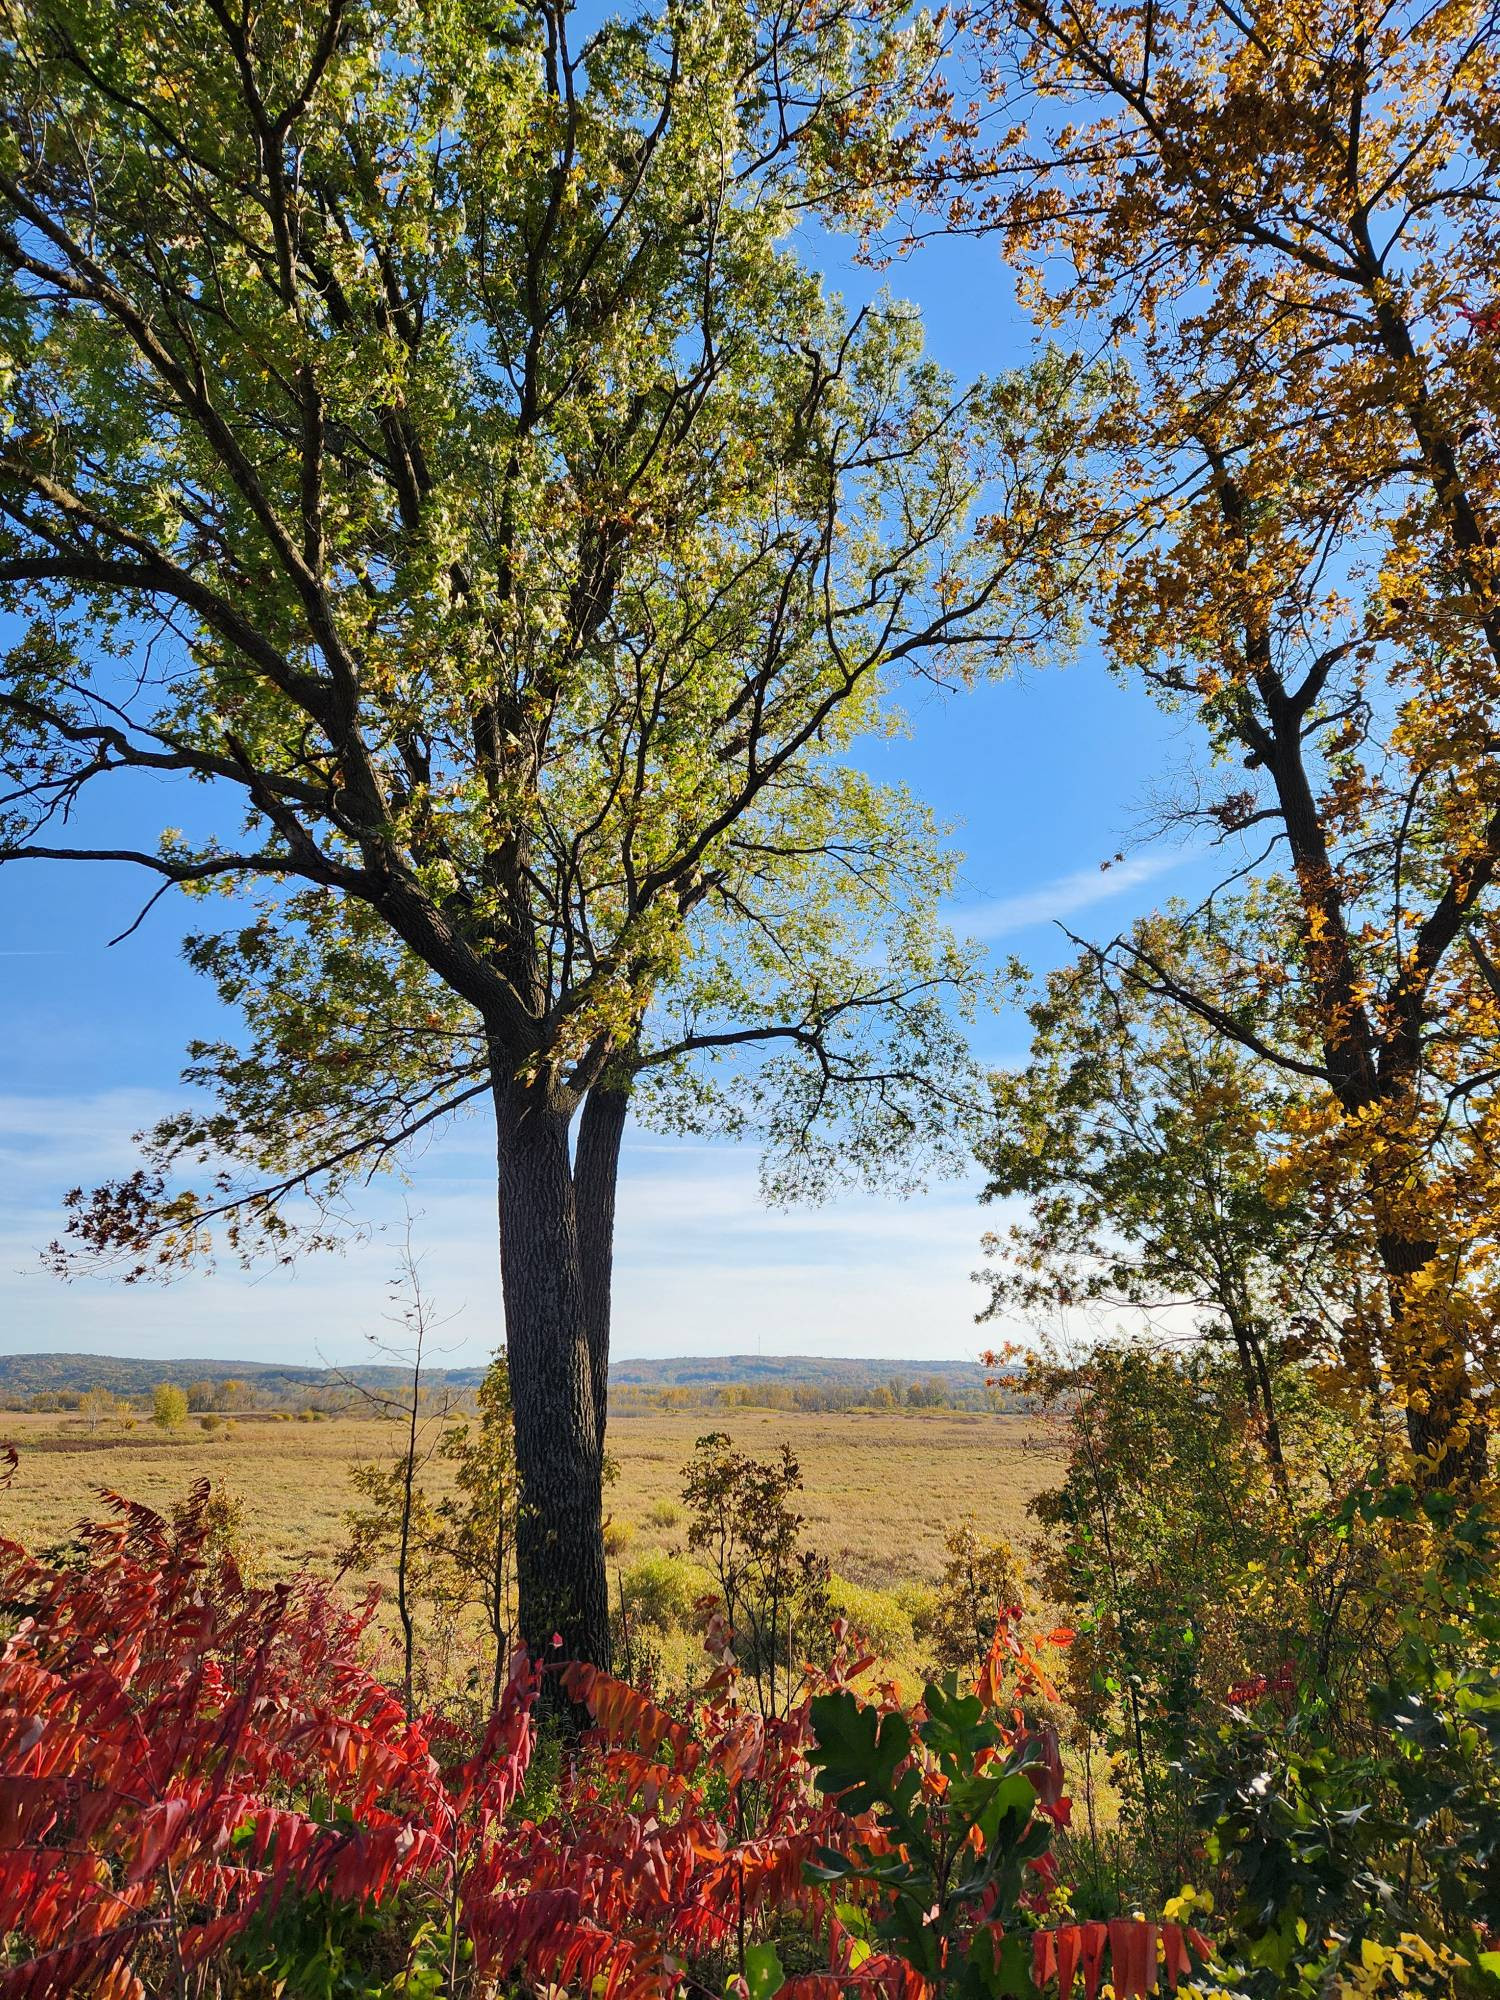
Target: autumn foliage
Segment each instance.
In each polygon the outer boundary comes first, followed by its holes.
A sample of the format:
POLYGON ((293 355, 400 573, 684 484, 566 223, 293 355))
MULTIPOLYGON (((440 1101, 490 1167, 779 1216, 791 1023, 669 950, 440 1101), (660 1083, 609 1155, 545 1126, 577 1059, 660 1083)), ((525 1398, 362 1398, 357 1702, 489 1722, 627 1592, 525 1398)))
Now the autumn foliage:
MULTIPOLYGON (((399 1702, 359 1660, 372 1605, 349 1613, 318 1583, 246 1588, 230 1557, 210 1555, 206 1482, 175 1525, 142 1506, 111 1498, 112 1520, 83 1529, 83 1563, 51 1571, 11 1542, 0 1548, 5 1602, 20 1621, 0 1663, 0 1929, 25 1935, 32 1956, 0 1975, 0 1992, 29 2000, 84 1991, 126 1998, 142 1991, 141 1970, 172 1966, 178 1992, 195 1991, 194 1972, 289 1895, 379 1902, 408 1881, 443 1882, 451 1893, 484 1893, 474 1864, 487 1831, 516 1799, 530 1754, 532 1678, 517 1676, 476 1755, 444 1771, 423 1728, 406 1726, 399 1702)), ((514 1926, 493 1926, 496 1961, 514 1944, 514 1926)))
MULTIPOLYGON (((199 1996, 236 1989, 232 1968, 272 1965, 278 1932, 315 1906, 325 1929, 379 1913, 384 1984, 363 1991, 483 1994, 512 1979, 614 1996, 676 1993, 694 1966, 744 1978, 748 1941, 791 1931, 820 1962, 769 1987, 806 2000, 852 1991, 916 2000, 931 1987, 902 1956, 861 1943, 859 1910, 834 1900, 809 1863, 881 1853, 880 1812, 854 1812, 815 1779, 815 1706, 869 1668, 840 1632, 835 1660, 784 1719, 742 1708, 724 1627, 714 1629, 705 1696, 679 1715, 592 1667, 518 1664, 479 1743, 467 1746, 436 1716, 414 1723, 368 1664, 371 1602, 351 1612, 320 1582, 249 1587, 215 1538, 207 1484, 171 1520, 114 1495, 66 1561, 50 1567, 11 1542, 0 1544, 0 1589, 12 1628, 0 1660, 0 1927, 10 1946, 0 1977, 2 2000, 132 2000, 149 1992, 199 1996), (528 1795, 535 1701, 543 1671, 555 1671, 595 1724, 555 1788, 528 1795)), ((1045 1844, 1068 1808, 1045 1732, 1029 1738, 1022 1700, 1032 1669, 1026 1651, 1005 1629, 981 1690, 990 1736, 1030 1779, 1028 1893, 1005 1913, 1037 1981, 1095 1994, 1107 1962, 1120 1995, 1173 1985, 1205 1941, 1172 1925, 1044 1923, 1055 1875, 1045 1844)), ((907 1759, 934 1811, 946 1810, 916 1733, 907 1759)), ((993 1896, 963 1914, 963 1931, 1004 1930, 993 1896)), ((888 1688, 849 1712, 907 1721, 888 1688)))

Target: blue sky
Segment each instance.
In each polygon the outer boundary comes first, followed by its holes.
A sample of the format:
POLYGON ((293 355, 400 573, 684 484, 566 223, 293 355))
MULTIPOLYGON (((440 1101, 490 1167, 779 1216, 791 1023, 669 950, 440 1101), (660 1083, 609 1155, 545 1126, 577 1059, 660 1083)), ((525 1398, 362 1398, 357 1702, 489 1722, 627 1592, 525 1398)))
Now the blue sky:
MULTIPOLYGON (((30 865, 0 869, 0 1348, 331 1363, 358 1358, 385 1328, 386 1290, 408 1211, 453 1365, 483 1358, 500 1334, 490 1133, 481 1118, 442 1140, 414 1165, 410 1184, 370 1190, 367 1233, 343 1251, 286 1271, 243 1273, 231 1265, 163 1287, 128 1288, 103 1277, 62 1284, 42 1269, 39 1252, 61 1227, 63 1192, 132 1166, 131 1134, 176 1104, 183 1043, 217 1024, 211 995, 177 957, 183 909, 166 898, 128 941, 107 944, 134 916, 145 891, 129 870, 30 865)), ((730 1145, 667 1140, 629 1130, 619 1200, 615 1345, 618 1355, 769 1352, 969 1357, 994 1334, 976 1329, 978 1237, 994 1219, 976 1204, 974 1181, 946 1184, 906 1202, 854 1196, 817 1210, 767 1213, 757 1196, 754 1152, 730 1145)), ((956 826, 964 861, 959 916, 964 928, 1040 971, 1067 953, 1056 921, 1109 935, 1135 912, 1207 882, 1208 861, 1176 848, 1136 845, 1148 802, 1188 760, 1193 744, 1147 700, 1091 659, 952 697, 926 691, 908 699, 909 735, 878 749, 881 772, 902 777, 956 826), (1124 847, 1127 859, 1104 873, 1099 865, 1124 847)), ((1029 335, 1015 313, 1007 277, 992 247, 952 242, 927 249, 884 281, 922 305, 932 352, 962 376, 1023 360, 1029 335)), ((165 796, 123 791, 108 815, 141 846, 183 815, 165 796)), ((1019 1057, 1025 1044, 1016 1018, 981 1021, 979 1050, 990 1061, 1019 1057)), ((852 294, 870 289, 866 274, 846 269, 838 279, 852 294)))

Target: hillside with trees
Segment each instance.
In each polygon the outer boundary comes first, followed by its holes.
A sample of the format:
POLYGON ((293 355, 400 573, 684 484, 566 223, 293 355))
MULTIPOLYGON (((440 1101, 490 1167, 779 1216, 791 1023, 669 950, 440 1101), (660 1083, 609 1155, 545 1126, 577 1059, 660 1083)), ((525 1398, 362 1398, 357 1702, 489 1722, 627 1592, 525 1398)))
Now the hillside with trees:
MULTIPOLYGON (((163 1380, 185 1387, 224 1393, 245 1407, 275 1408, 317 1396, 356 1404, 363 1389, 387 1394, 404 1388, 410 1371, 398 1362, 366 1362, 337 1367, 298 1368, 282 1364, 213 1358, 143 1358, 47 1352, 0 1355, 0 1401, 19 1408, 38 1398, 78 1397, 93 1389, 126 1398, 146 1395, 163 1380)), ((645 1394, 679 1389, 711 1401, 717 1392, 774 1388, 821 1393, 854 1401, 885 1389, 903 1403, 914 1386, 925 1402, 984 1405, 993 1394, 993 1374, 978 1362, 785 1355, 728 1355, 612 1360, 609 1375, 613 1388, 645 1394)), ((423 1381, 433 1392, 475 1390, 485 1377, 485 1368, 431 1366, 423 1370, 423 1381)))

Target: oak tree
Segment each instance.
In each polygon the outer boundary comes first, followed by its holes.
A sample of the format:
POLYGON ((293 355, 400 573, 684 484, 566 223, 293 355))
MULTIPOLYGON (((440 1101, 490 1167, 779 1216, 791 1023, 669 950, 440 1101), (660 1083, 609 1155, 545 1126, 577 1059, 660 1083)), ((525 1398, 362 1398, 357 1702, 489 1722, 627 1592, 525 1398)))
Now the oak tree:
POLYGON ((131 862, 171 887, 248 897, 247 920, 194 938, 188 953, 245 1016, 245 1038, 194 1044, 187 1077, 205 1093, 148 1135, 141 1171, 74 1204, 73 1243, 144 1274, 198 1255, 214 1233, 245 1256, 329 1235, 351 1191, 469 1104, 494 1112, 504 1313, 522 1494, 517 1553, 522 1638, 598 1662, 609 1648, 600 1502, 616 1171, 627 1104, 647 1091, 662 1118, 765 1131, 782 1185, 819 1184, 851 1162, 894 1168, 943 1137, 967 1088, 951 1005, 973 970, 935 915, 947 870, 930 816, 850 754, 904 670, 959 677, 1036 638, 1041 533, 986 531, 1029 432, 1024 383, 959 390, 922 359, 915 317, 897 303, 848 311, 796 257, 788 235, 921 37, 894 8, 674 5, 632 10, 584 34, 568 5, 390 0, 7 0, 0 141, 0 593, 16 625, 0 686, 0 752, 9 780, 0 858, 131 862), (184 829, 90 842, 90 800, 122 771, 180 783, 184 829))

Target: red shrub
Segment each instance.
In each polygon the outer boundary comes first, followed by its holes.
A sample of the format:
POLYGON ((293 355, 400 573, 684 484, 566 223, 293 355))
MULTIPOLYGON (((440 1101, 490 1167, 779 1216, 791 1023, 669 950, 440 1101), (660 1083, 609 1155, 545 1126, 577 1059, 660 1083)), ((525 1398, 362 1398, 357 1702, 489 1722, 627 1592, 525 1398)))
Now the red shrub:
MULTIPOLYGON (((677 1992, 688 1962, 713 1954, 737 1963, 760 1918, 796 1907, 828 1943, 830 1972, 788 1983, 786 2000, 823 2000, 857 1991, 888 2000, 919 2000, 926 1988, 900 1959, 855 1950, 804 1865, 816 1851, 872 1841, 872 1822, 846 1816, 811 1784, 807 1702, 779 1721, 739 1712, 731 1674, 721 1671, 690 1727, 627 1686, 583 1665, 562 1669, 567 1691, 596 1717, 595 1735, 570 1764, 557 1808, 538 1820, 516 1817, 531 1754, 537 1671, 522 1660, 475 1755, 445 1765, 435 1753, 436 1726, 415 1724, 359 1657, 373 1605, 349 1613, 317 1582, 253 1589, 211 1544, 206 1483, 174 1522, 110 1495, 111 1520, 85 1529, 81 1562, 49 1570, 12 1543, 0 1542, 0 1598, 16 1626, 0 1655, 0 1934, 10 1934, 13 1961, 0 1971, 0 2000, 141 2000, 147 1986, 191 2000, 251 1925, 316 1896, 355 1909, 406 1892, 410 1936, 436 1955, 445 1992, 477 1992, 517 1976, 621 2000, 677 1992)), ((1037 1932, 1035 1974, 1070 1989, 1075 1966, 1093 1986, 1107 1941, 1122 1993, 1155 1985, 1155 1937, 1096 1937, 1101 1925, 1037 1932)), ((1037 1768, 1038 1813, 1059 1816, 1056 1770, 1037 1768)), ((1163 1925, 1170 1983, 1184 1960, 1182 1937, 1163 1925)), ((869 1662, 838 1660, 819 1685, 829 1689, 869 1662)))
POLYGON ((179 1990, 191 1991, 191 1973, 272 1903, 290 1893, 379 1901, 400 1881, 450 1877, 471 1841, 511 1806, 529 1759, 531 1681, 514 1681, 478 1758, 444 1776, 423 1733, 357 1656, 372 1606, 348 1613, 316 1582, 247 1589, 230 1559, 208 1557, 207 1484, 202 1484, 177 1523, 109 1495, 114 1520, 85 1528, 86 1563, 48 1571, 13 1543, 0 1543, 0 1595, 20 1623, 0 1656, 0 1931, 23 1935, 34 1956, 0 1975, 5 2000, 89 1992, 123 1997, 143 1990, 130 1967, 168 1965, 179 1990))

